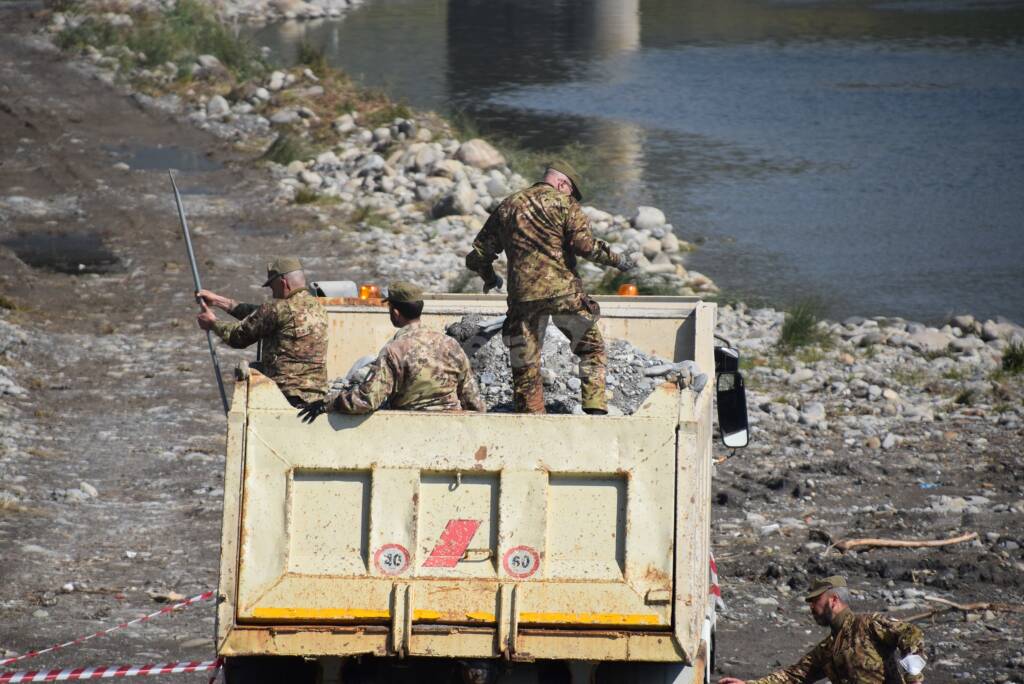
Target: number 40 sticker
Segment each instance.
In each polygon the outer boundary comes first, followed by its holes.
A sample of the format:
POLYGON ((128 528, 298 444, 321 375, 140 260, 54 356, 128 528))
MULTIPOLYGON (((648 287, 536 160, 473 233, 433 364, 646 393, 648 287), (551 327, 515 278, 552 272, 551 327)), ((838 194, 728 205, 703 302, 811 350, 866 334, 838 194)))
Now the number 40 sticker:
POLYGON ((374 562, 377 568, 382 574, 389 575, 398 575, 402 573, 409 567, 410 557, 408 550, 404 546, 397 544, 385 544, 378 549, 374 555, 374 562))
POLYGON ((517 546, 508 550, 503 557, 503 565, 506 573, 513 577, 520 579, 524 579, 534 574, 539 567, 540 561, 539 554, 533 548, 526 546, 517 546))

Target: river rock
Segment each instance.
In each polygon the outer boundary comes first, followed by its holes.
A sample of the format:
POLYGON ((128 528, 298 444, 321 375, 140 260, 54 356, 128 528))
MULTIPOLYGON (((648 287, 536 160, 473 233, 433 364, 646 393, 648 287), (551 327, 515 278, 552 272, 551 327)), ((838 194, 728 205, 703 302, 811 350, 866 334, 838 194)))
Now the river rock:
MULTIPOLYGON (((661 252, 662 246, 661 240, 655 239, 652 238, 644 242, 642 246, 642 252, 647 259, 652 260, 661 252)), ((673 267, 672 271, 674 271, 673 267)))
POLYGON ((680 245, 678 239, 673 232, 669 232, 661 239, 661 249, 665 252, 671 254, 676 253, 680 251, 680 245))
POLYGON ((482 139, 476 138, 465 142, 460 145, 456 154, 456 159, 470 166, 484 170, 506 165, 506 160, 498 150, 482 139))
POLYGON ((443 159, 442 152, 433 145, 424 144, 421 148, 417 150, 413 158, 413 168, 418 171, 426 171, 443 159))
POLYGON ((441 198, 433 207, 431 212, 434 219, 452 215, 471 214, 478 198, 477 194, 467 182, 460 182, 448 193, 441 198))
POLYGON ((438 176, 454 180, 458 180, 465 177, 465 170, 463 165, 460 161, 453 159, 442 159, 431 166, 429 173, 432 176, 438 176))
POLYGON ((631 220, 632 224, 636 229, 650 231, 665 225, 666 221, 666 217, 662 211, 656 207, 644 206, 639 206, 636 213, 631 220))
POLYGON ((954 339, 951 334, 944 333, 936 329, 919 327, 904 338, 903 344, 908 347, 921 351, 934 352, 938 352, 946 350, 954 339))
POLYGON ((810 426, 814 426, 823 423, 826 417, 826 410, 824 404, 820 402, 811 402, 804 405, 803 409, 800 413, 799 422, 810 426))
POLYGON ((982 325, 981 334, 981 338, 986 342, 1003 339, 1001 340, 1011 341, 1019 337, 1024 337, 1024 328, 1008 322, 997 322, 992 320, 988 320, 982 325))
POLYGON ((220 118, 228 115, 231 111, 230 105, 224 97, 220 95, 215 95, 207 102, 206 109, 207 116, 211 118, 220 118))
POLYGON ((308 186, 315 189, 320 187, 323 183, 323 179, 321 175, 315 172, 307 170, 302 170, 299 174, 299 179, 308 186))
POLYGON ((346 135, 357 128, 353 115, 349 113, 346 113, 336 118, 332 123, 332 128, 340 135, 346 135))
POLYGON ((197 60, 198 64, 205 69, 213 70, 224 69, 224 66, 216 56, 209 54, 198 55, 197 60))
POLYGON ((300 118, 299 114, 297 111, 290 109, 282 109, 272 115, 269 120, 272 124, 283 125, 291 124, 297 122, 300 118))
POLYGON ((281 71, 275 71, 271 73, 266 87, 270 91, 274 92, 279 91, 285 86, 285 74, 281 71))

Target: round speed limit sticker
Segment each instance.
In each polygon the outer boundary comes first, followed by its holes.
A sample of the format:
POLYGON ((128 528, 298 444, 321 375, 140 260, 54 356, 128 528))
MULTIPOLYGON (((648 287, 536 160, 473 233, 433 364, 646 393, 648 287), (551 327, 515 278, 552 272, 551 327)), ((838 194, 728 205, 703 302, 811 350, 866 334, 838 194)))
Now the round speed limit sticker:
POLYGON ((410 561, 410 556, 408 551, 404 546, 397 544, 385 544, 378 549, 374 556, 374 563, 376 567, 382 574, 389 575, 398 575, 402 573, 409 567, 410 561))
POLYGON ((518 579, 524 579, 529 577, 535 573, 539 567, 540 561, 539 554, 533 548, 526 546, 517 546, 508 550, 503 557, 503 566, 507 574, 518 579))

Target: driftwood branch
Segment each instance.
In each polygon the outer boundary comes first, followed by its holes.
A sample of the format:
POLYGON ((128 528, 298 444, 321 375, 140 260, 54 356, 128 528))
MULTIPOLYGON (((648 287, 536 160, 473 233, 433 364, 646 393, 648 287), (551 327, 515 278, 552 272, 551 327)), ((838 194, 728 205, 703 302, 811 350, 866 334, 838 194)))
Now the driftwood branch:
POLYGON ((966 614, 971 612, 988 611, 997 612, 1024 613, 1024 605, 990 602, 979 602, 962 604, 937 597, 924 597, 928 601, 943 604, 942 606, 931 610, 905 617, 903 621, 910 622, 917 621, 945 613, 957 611, 966 614))
POLYGON ((902 540, 879 538, 868 538, 843 540, 836 543, 835 548, 844 553, 858 547, 912 548, 933 547, 939 547, 971 541, 978 537, 976 531, 943 540, 902 540))

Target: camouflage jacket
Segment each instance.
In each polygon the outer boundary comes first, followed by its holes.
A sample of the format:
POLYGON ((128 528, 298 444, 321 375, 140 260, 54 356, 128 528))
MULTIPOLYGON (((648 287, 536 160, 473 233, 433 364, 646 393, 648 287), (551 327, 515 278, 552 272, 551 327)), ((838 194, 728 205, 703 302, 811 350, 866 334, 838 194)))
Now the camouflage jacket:
POLYGON ((233 348, 245 348, 258 341, 263 342, 261 359, 258 368, 275 382, 286 396, 309 401, 321 398, 325 395, 328 383, 325 362, 327 343, 327 315, 321 304, 305 290, 299 290, 285 299, 273 299, 260 305, 240 304, 228 312, 242 321, 236 323, 217 321, 213 327, 213 332, 233 348))
MULTIPOLYGON (((909 623, 893 621, 877 614, 856 614, 847 608, 834 618, 831 634, 817 645, 796 664, 760 679, 749 681, 748 684, 809 684, 826 678, 834 684, 890 684, 904 682, 896 668, 894 655, 898 652, 897 658, 910 653, 920 652, 923 646, 923 634, 919 628, 909 623)), ((919 675, 905 680, 909 682, 923 681, 923 676, 919 675)))
POLYGON ((472 250, 466 257, 466 266, 481 276, 486 283, 495 280, 493 262, 502 251, 506 252, 508 260, 508 302, 530 301, 582 293, 582 284, 576 271, 577 257, 583 257, 600 265, 617 266, 621 258, 611 251, 607 243, 594 237, 588 219, 575 199, 558 191, 547 183, 539 183, 506 197, 491 215, 475 239, 472 250))
POLYGON ((420 410, 451 411, 463 409, 482 412, 486 410, 468 359, 461 346, 452 338, 440 332, 424 328, 417 321, 399 329, 391 341, 383 347, 362 383, 352 388, 332 394, 326 400, 329 411, 351 414, 363 414, 372 412, 384 407, 396 410, 420 410))

